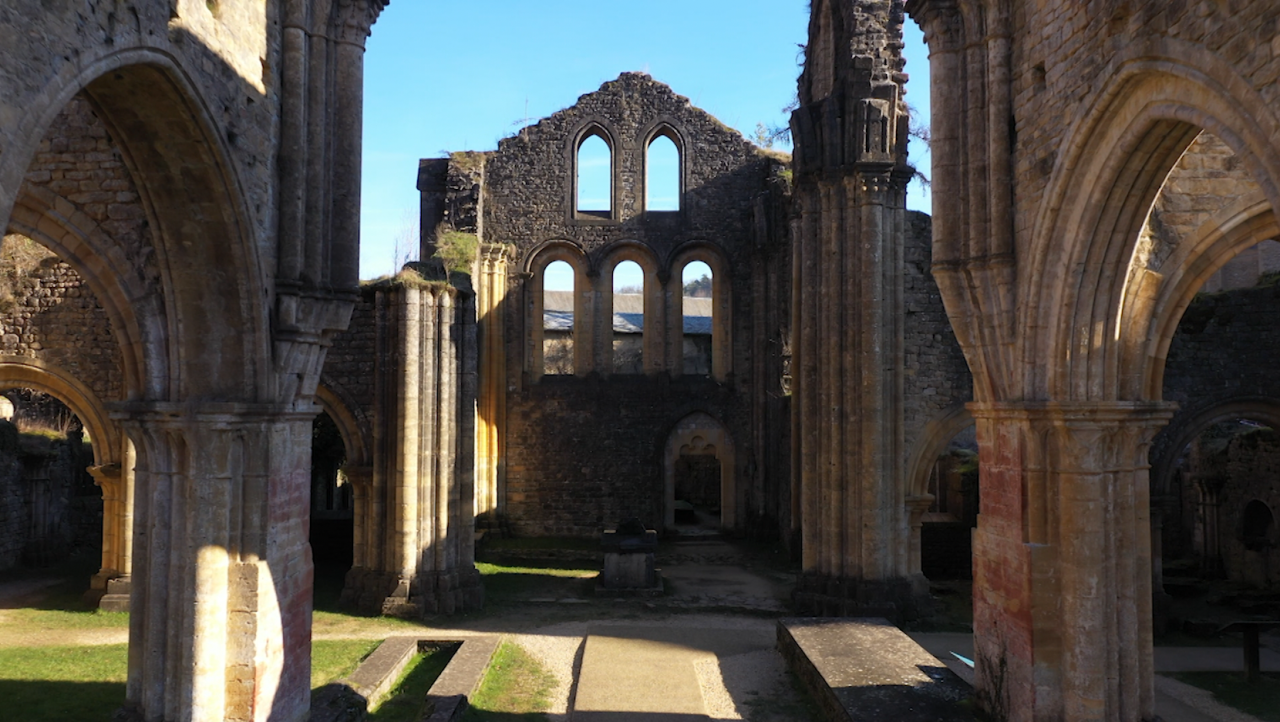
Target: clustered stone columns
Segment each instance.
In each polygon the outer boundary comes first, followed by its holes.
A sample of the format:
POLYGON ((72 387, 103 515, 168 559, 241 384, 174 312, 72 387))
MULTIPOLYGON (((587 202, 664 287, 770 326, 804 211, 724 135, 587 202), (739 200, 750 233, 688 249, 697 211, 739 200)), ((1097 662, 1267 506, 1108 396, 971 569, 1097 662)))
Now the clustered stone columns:
POLYGON ((194 402, 189 404, 127 404, 117 414, 136 449, 133 613, 131 617, 126 714, 137 720, 245 721, 306 719, 309 705, 310 646, 313 569, 308 536, 309 442, 316 409, 247 404, 194 402))
POLYGON ((475 512, 477 516, 500 512, 502 495, 500 491, 501 463, 503 456, 502 422, 506 414, 506 361, 504 329, 510 266, 513 260, 513 248, 505 244, 482 243, 478 253, 475 284, 479 345, 479 364, 476 429, 476 496, 475 512))
POLYGON ((88 471, 102 490, 103 504, 103 545, 100 571, 92 577, 86 601, 106 611, 128 611, 131 585, 133 544, 134 488, 134 455, 131 443, 126 440, 123 444, 123 462, 89 467, 88 471))
POLYGON ((1152 658, 1151 538, 1149 532, 1148 450, 1151 439, 1173 413, 1168 405, 1131 402, 1062 403, 971 404, 978 432, 982 478, 979 524, 974 534, 974 614, 977 691, 985 708, 1004 720, 1153 719, 1155 715, 1152 658))
POLYGON ((905 187, 912 171, 906 166, 907 114, 902 98, 901 2, 855 2, 814 6, 809 57, 800 80, 800 107, 792 116, 797 219, 793 266, 793 455, 798 463, 804 573, 797 583, 795 601, 802 613, 912 616, 918 596, 909 578, 908 520, 904 487, 903 410, 903 242, 905 231, 905 187))
POLYGON ((476 608, 483 603, 483 589, 474 564, 474 482, 476 370, 476 342, 474 296, 445 283, 409 279, 393 281, 376 290, 377 348, 375 368, 377 417, 372 475, 351 477, 356 486, 356 559, 345 585, 342 600, 364 610, 411 617, 476 608))

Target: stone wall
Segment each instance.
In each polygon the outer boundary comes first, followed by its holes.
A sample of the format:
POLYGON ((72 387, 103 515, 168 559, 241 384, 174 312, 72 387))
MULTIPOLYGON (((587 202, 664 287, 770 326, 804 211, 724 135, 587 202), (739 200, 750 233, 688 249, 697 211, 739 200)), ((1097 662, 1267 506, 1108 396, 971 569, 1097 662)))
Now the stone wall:
POLYGON ((100 401, 123 399, 123 384, 119 348, 106 313, 84 281, 71 267, 50 254, 44 254, 31 240, 18 236, 8 236, 5 242, 25 245, 43 258, 30 262, 33 267, 15 268, 8 253, 0 253, 0 269, 5 273, 0 279, 0 364, 9 356, 34 358, 60 369, 91 389, 100 401))
MULTIPOLYGON (((952 329, 931 271, 932 230, 930 217, 923 213, 908 211, 903 253, 905 269, 904 298, 904 413, 905 449, 909 455, 922 441, 927 424, 961 411, 964 404, 972 399, 972 377, 952 329)), ((908 479, 907 484, 912 485, 920 480, 908 479)))
MULTIPOLYGON (((1184 449, 1180 447, 1189 442, 1187 434, 1198 434, 1197 420, 1224 404, 1241 404, 1245 410, 1251 405, 1274 404, 1280 400, 1280 377, 1276 375, 1274 361, 1280 350, 1280 337, 1276 333, 1274 320, 1280 312, 1280 286, 1265 286, 1210 294, 1200 293, 1187 309, 1170 346, 1165 368, 1164 398, 1180 405, 1170 424, 1156 436, 1151 449, 1155 503, 1163 505, 1163 546, 1165 559, 1181 557, 1191 552, 1197 493, 1192 486, 1179 484, 1177 474, 1163 471, 1175 466, 1184 449)), ((1246 410, 1239 416, 1249 418, 1246 410)))
MULTIPOLYGON (((576 248, 589 279, 599 278, 612 255, 639 246, 656 267, 648 280, 657 293, 680 273, 678 254, 695 247, 722 259, 730 322, 719 321, 728 340, 731 372, 722 379, 683 375, 670 358, 644 375, 612 375, 608 372, 538 378, 526 354, 535 294, 527 275, 513 272, 504 303, 507 390, 501 513, 515 533, 589 536, 633 513, 653 527, 662 523, 665 444, 678 421, 695 412, 705 412, 727 428, 736 450, 736 527, 741 533, 772 534, 789 523, 789 467, 783 361, 790 299, 786 184, 782 163, 647 75, 627 72, 566 109, 521 130, 485 158, 482 170, 432 171, 436 180, 424 184, 424 203, 471 229, 455 199, 471 192, 463 178, 483 178, 478 227, 485 243, 515 246, 514 270, 528 271, 534 255, 551 240, 576 248), (613 156, 613 208, 608 217, 576 213, 574 190, 578 143, 591 131, 607 137, 613 156), (680 211, 644 211, 644 167, 648 142, 659 133, 673 138, 681 152, 680 211), (428 187, 442 200, 428 202, 428 187)), ((665 320, 646 317, 645 324, 663 329, 665 320)), ((475 155, 463 157, 474 170, 475 155)))

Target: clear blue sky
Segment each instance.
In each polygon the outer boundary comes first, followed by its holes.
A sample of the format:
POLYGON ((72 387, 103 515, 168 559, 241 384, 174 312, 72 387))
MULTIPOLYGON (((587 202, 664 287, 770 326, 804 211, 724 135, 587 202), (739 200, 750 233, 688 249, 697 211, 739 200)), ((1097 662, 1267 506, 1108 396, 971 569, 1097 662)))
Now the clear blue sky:
MULTIPOLYGON (((645 71, 729 125, 751 136, 758 122, 780 127, 788 122, 783 110, 795 97, 800 44, 807 42, 808 0, 647 0, 643 2, 584 2, 580 0, 543 0, 533 3, 510 0, 393 0, 374 28, 366 51, 361 276, 367 278, 390 273, 397 268, 396 251, 416 257, 418 200, 415 184, 418 160, 457 150, 493 150, 498 140, 572 103, 625 71, 645 71)), ((913 77, 907 102, 927 115, 927 57, 914 24, 909 23, 907 42, 908 73, 913 77)), ((929 211, 929 201, 913 183, 909 207, 929 211)), ((928 161, 914 145, 911 159, 928 173, 928 161)))

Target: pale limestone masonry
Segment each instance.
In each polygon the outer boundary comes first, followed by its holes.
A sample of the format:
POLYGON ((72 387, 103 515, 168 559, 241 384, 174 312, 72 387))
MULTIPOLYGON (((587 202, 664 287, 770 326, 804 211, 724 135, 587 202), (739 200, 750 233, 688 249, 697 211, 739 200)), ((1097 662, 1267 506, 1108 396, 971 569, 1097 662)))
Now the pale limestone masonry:
POLYGON ((905 189, 912 172, 907 163, 907 113, 903 94, 900 2, 828 2, 814 2, 805 67, 799 81, 799 107, 792 116, 795 173, 792 312, 793 484, 800 497, 803 567, 794 598, 800 613, 854 616, 914 617, 928 589, 912 558, 907 495, 904 426, 904 285, 905 189))
POLYGON ((1147 446, 1174 409, 1162 399, 1164 360, 1179 319, 1193 295, 1231 256, 1277 233, 1272 209, 1280 198, 1280 68, 1277 3, 1209 0, 1111 0, 1087 3, 992 0, 908 0, 905 7, 922 27, 930 50, 933 172, 933 272, 974 378, 974 404, 981 463, 981 509, 974 537, 975 641, 977 689, 982 706, 997 717, 1012 720, 1148 720, 1155 717, 1152 657, 1153 581, 1147 446), (1206 130, 1229 148, 1239 166, 1221 168, 1222 194, 1232 196, 1238 168, 1260 189, 1253 204, 1238 204, 1159 253, 1139 244, 1150 209, 1184 151, 1206 130))
MULTIPOLYGON (((363 611, 413 618, 480 608, 484 592, 474 565, 475 467, 476 357, 475 297, 468 288, 423 279, 416 270, 406 269, 399 277, 367 287, 365 293, 374 297, 375 346, 364 349, 374 360, 373 378, 375 415, 371 471, 348 468, 355 495, 354 564, 347 577, 341 600, 363 611)), ((417 266, 431 275, 430 266, 417 266)))
MULTIPOLYGON (((319 372, 331 334, 346 325, 356 294, 363 41, 387 0, 344 0, 334 3, 239 0, 112 3, 17 0, 0 5, 0 215, 6 234, 20 232, 54 251, 82 278, 107 315, 120 357, 121 388, 109 412, 126 433, 115 460, 135 474, 101 468, 122 524, 133 514, 132 534, 108 528, 117 559, 132 559, 132 608, 125 718, 144 720, 304 720, 308 712, 312 568, 306 534, 309 441, 319 372)), ((31 378, 58 378, 37 364, 27 371, 31 378)), ((78 389, 60 378, 62 396, 78 389)))

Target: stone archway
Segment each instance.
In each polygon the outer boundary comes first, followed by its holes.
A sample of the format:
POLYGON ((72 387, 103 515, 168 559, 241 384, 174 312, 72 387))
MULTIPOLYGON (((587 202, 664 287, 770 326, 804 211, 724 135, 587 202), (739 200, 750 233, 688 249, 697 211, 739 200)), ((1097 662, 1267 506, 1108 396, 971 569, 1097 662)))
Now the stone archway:
POLYGON ((675 425, 668 437, 663 456, 664 481, 663 494, 663 524, 666 529, 674 529, 676 518, 676 507, 677 465, 682 457, 691 454, 702 456, 711 456, 718 460, 720 469, 719 489, 720 511, 720 525, 722 529, 733 529, 736 525, 736 484, 734 447, 732 439, 724 425, 706 413, 696 412, 686 417, 675 425))

